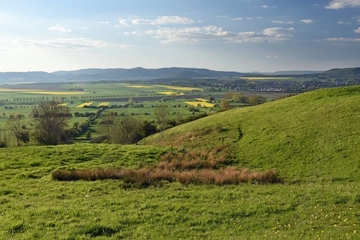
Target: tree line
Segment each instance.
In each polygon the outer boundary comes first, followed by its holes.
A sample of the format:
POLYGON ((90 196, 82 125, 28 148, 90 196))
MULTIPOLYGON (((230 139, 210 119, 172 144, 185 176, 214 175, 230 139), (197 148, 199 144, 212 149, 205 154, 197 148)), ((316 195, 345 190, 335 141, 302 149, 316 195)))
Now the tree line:
MULTIPOLYGON (((95 119, 99 117, 104 109, 100 109, 96 114, 89 114, 89 119, 82 123, 76 123, 71 127, 69 127, 69 122, 72 116, 69 107, 61 105, 58 101, 50 100, 52 101, 41 102, 37 106, 33 107, 29 115, 31 130, 26 127, 27 121, 24 115, 18 114, 8 118, 6 122, 6 129, 16 140, 16 145, 27 144, 32 140, 35 144, 42 145, 53 145, 69 143, 75 137, 81 134, 85 134, 88 139, 92 136, 89 130, 90 125, 95 124, 95 119)), ((119 116, 112 111, 102 117, 97 131, 98 135, 90 141, 93 143, 104 142, 122 144, 132 144, 147 136, 158 132, 162 132, 169 127, 181 124, 187 121, 191 121, 197 118, 203 117, 203 115, 186 119, 180 117, 176 120, 169 120, 169 108, 165 104, 161 104, 154 107, 154 111, 155 121, 144 121, 132 116, 119 116)), ((0 147, 7 146, 6 142, 0 140, 0 147)))

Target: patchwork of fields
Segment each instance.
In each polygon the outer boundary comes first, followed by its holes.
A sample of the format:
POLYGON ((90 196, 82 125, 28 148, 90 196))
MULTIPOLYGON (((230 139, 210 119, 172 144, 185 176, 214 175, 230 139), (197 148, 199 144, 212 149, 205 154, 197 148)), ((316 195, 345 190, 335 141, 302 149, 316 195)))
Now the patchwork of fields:
MULTIPOLYGON (((5 85, 0 87, 0 129, 4 128, 5 121, 9 117, 18 114, 28 116, 32 108, 40 102, 54 100, 59 101, 61 105, 69 108, 72 113, 96 113, 99 108, 108 108, 104 113, 112 111, 121 116, 134 116, 145 119, 154 120, 152 114, 156 105, 161 104, 166 104, 169 108, 170 119, 176 119, 180 115, 185 118, 194 114, 193 112, 189 111, 190 107, 199 108, 199 113, 212 114, 224 97, 226 92, 210 92, 200 88, 183 87, 160 85, 147 85, 116 83, 100 83, 94 84, 81 83, 77 84, 44 84, 40 85, 34 84, 5 85), (211 102, 207 101, 211 95, 215 100, 211 102), (123 107, 128 105, 130 100, 132 101, 132 107, 123 107)), ((265 93, 269 99, 277 97, 278 93, 271 96, 271 93, 265 93)), ((71 125, 83 119, 72 118, 71 125)))

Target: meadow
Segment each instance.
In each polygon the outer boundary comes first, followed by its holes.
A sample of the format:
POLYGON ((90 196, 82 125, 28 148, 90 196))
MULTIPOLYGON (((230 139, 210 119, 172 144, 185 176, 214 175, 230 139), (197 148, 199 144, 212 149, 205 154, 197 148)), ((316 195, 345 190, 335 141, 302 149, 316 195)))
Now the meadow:
POLYGON ((360 131, 358 127, 360 92, 360 86, 315 91, 251 107, 238 108, 219 113, 166 130, 163 134, 157 134, 144 139, 136 145, 80 144, 53 146, 38 146, 0 149, 0 239, 216 239, 359 239, 360 195, 360 161, 360 131), (221 153, 224 149, 231 150, 223 164, 237 168, 247 168, 253 171, 275 170, 281 178, 281 182, 268 184, 254 181, 243 183, 223 185, 205 184, 201 182, 186 184, 179 182, 162 181, 154 185, 139 186, 126 184, 125 180, 59 181, 52 178, 55 171, 75 171, 103 169, 130 169, 136 170, 159 166, 166 156, 196 153, 201 157, 207 152, 214 151, 221 153))
POLYGON ((152 147, 98 145, 92 146, 84 145, 22 148, 1 150, 1 165, 0 218, 2 225, 0 232, 1 239, 86 239, 90 238, 109 239, 223 239, 299 238, 320 239, 357 239, 360 196, 358 191, 360 186, 358 182, 328 182, 321 184, 309 182, 269 185, 247 184, 222 186, 206 185, 182 185, 178 183, 165 183, 161 186, 145 188, 123 188, 119 180, 60 182, 51 179, 51 172, 57 169, 69 169, 121 167, 134 168, 154 163, 165 149, 152 147))
POLYGON ((52 180, 50 173, 57 169, 112 168, 137 168, 151 165, 170 148, 144 146, 94 145, 82 144, 78 145, 47 147, 27 147, 3 149, 0 153, 2 160, 0 164, 0 218, 2 225, 0 232, 0 239, 87 239, 91 238, 106 239, 230 239, 294 238, 325 239, 355 239, 359 238, 358 223, 360 198, 358 182, 325 182, 321 184, 305 181, 294 184, 279 184, 271 185, 247 184, 222 186, 206 185, 182 185, 178 183, 165 183, 159 187, 137 188, 126 188, 117 180, 64 182, 52 180))

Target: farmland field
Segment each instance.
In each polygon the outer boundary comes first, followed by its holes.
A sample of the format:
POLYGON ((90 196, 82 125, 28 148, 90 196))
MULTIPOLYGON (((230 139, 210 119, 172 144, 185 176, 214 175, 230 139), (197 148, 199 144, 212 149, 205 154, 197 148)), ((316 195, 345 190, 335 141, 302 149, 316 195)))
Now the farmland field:
POLYGON ((266 77, 243 77, 243 79, 251 81, 264 81, 269 80, 274 81, 291 80, 294 78, 292 77, 274 77, 268 76, 266 77))
POLYGON ((214 104, 204 101, 189 101, 185 102, 185 103, 195 107, 199 106, 204 107, 214 107, 214 104))
MULTIPOLYGON (((219 105, 226 92, 213 92, 205 91, 201 88, 184 87, 161 85, 152 85, 121 83, 76 83, 72 84, 65 83, 61 84, 28 84, 6 85, 0 86, 0 130, 4 129, 6 120, 17 113, 27 117, 33 108, 40 102, 54 100, 60 102, 61 105, 69 108, 72 114, 77 113, 78 117, 73 117, 70 122, 70 126, 75 123, 86 121, 82 114, 96 113, 100 108, 104 108, 103 115, 112 112, 116 113, 120 116, 134 116, 141 119, 151 121, 155 120, 153 113, 156 106, 160 104, 166 104, 169 109, 169 119, 187 118, 193 115, 205 113, 209 115, 214 113, 221 108, 214 106, 219 105), (199 112, 193 112, 189 111, 190 107, 199 108, 199 112), (210 96, 216 99, 211 103, 207 102, 210 96), (128 105, 131 99, 132 104, 128 105)), ((269 99, 277 97, 280 93, 270 93, 261 93, 269 99)), ((254 92, 244 92, 244 94, 254 94, 254 92)), ((90 126, 95 130, 97 126, 90 126)), ((26 126, 30 127, 28 121, 26 126)), ((233 106, 238 106, 234 102, 233 106)))

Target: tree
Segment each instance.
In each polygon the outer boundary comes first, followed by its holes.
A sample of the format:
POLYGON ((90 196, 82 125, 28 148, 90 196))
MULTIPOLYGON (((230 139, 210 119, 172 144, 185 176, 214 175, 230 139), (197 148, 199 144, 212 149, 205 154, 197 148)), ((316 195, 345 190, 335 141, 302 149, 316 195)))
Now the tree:
POLYGON ((7 119, 6 124, 6 128, 11 132, 12 132, 15 137, 17 142, 17 146, 20 146, 20 143, 21 141, 25 143, 29 142, 29 133, 28 131, 24 129, 24 120, 25 122, 23 115, 16 114, 14 117, 10 118, 7 119))
POLYGON ((141 139, 140 128, 141 127, 137 119, 133 117, 116 117, 112 115, 109 115, 103 118, 105 119, 100 123, 99 131, 102 135, 106 137, 106 138, 109 143, 122 144, 131 144, 136 142, 141 139))
POLYGON ((116 124, 120 125, 118 126, 118 130, 117 137, 116 136, 117 143, 124 144, 130 144, 135 143, 141 139, 142 137, 140 133, 140 126, 139 120, 133 117, 127 116, 129 117, 124 117, 116 124))
POLYGON ((249 96, 248 98, 248 102, 250 105, 254 105, 261 104, 265 102, 266 102, 266 98, 261 96, 249 96))
POLYGON ((223 99, 221 102, 220 107, 221 105, 221 108, 226 110, 230 108, 230 104, 228 100, 227 99, 223 99))
POLYGON ((30 116, 33 120, 35 132, 34 131, 34 136, 36 140, 39 144, 54 145, 66 142, 69 138, 66 129, 68 122, 71 117, 71 114, 69 108, 60 104, 56 101, 49 101, 47 102, 42 102, 37 106, 32 109, 30 116))
POLYGON ((134 106, 134 102, 133 98, 129 98, 129 100, 128 101, 130 106, 133 107, 134 106))
POLYGON ((244 95, 242 94, 233 94, 232 99, 234 102, 241 102, 242 98, 243 100, 244 95))
POLYGON ((167 125, 168 117, 169 109, 168 111, 168 106, 164 104, 162 104, 155 107, 154 114, 156 118, 158 126, 162 136, 163 136, 163 131, 166 129, 167 125))

